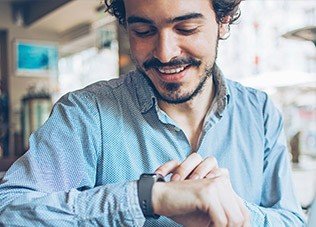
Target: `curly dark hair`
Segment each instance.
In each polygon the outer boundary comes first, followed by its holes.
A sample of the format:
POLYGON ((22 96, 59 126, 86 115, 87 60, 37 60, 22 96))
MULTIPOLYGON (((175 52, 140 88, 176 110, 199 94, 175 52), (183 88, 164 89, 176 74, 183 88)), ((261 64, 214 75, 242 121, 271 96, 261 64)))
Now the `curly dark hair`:
MULTIPOLYGON (((209 0, 213 2, 212 3, 214 10, 215 10, 217 22, 233 24, 231 23, 235 22, 240 16, 240 12, 239 5, 242 0, 209 0), (230 16, 230 20, 229 21, 225 20, 226 16, 230 16)), ((126 15, 124 3, 124 0, 104 0, 106 11, 117 18, 119 23, 125 27, 126 25, 126 15)))

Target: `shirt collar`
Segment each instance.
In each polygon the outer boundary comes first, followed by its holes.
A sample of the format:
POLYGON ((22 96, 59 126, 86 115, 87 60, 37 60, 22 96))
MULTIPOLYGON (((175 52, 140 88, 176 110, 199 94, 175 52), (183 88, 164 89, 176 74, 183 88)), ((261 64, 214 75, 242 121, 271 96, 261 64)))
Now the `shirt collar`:
POLYGON ((225 109, 229 102, 229 98, 230 94, 229 90, 222 72, 217 65, 218 64, 215 64, 213 70, 213 78, 214 86, 216 90, 215 98, 214 99, 217 103, 216 107, 218 108, 213 112, 219 117, 221 117, 225 109))
MULTIPOLYGON (((155 105, 157 105, 157 98, 147 79, 145 77, 140 71, 136 70, 136 71, 132 72, 132 77, 133 85, 136 89, 136 93, 140 110, 143 114, 147 112, 155 105)), ((213 70, 213 80, 216 91, 214 100, 217 102, 217 110, 215 110, 215 114, 220 117, 225 109, 229 101, 230 92, 226 84, 225 79, 222 72, 215 63, 213 70)))
POLYGON ((142 73, 138 70, 132 72, 132 77, 133 85, 136 89, 136 94, 138 101, 139 108, 142 114, 146 113, 147 112, 157 103, 157 99, 152 88, 151 87, 148 81, 142 73))

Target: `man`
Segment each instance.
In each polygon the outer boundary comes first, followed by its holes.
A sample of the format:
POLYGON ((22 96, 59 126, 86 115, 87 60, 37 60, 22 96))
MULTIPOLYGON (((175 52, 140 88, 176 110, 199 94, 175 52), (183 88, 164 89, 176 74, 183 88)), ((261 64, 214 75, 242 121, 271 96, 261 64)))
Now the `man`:
POLYGON ((218 40, 227 36, 229 26, 237 17, 239 0, 115 0, 107 4, 110 10, 127 30, 133 58, 138 69, 116 80, 96 83, 81 90, 67 94, 56 103, 50 117, 43 127, 31 136, 29 151, 12 166, 5 176, 0 186, 0 223, 22 225, 55 225, 154 226, 244 226, 302 226, 304 223, 300 209, 295 199, 291 182, 290 169, 280 114, 274 107, 265 93, 249 88, 224 78, 215 63, 218 40), (170 181, 164 182, 163 176, 171 176, 170 181))

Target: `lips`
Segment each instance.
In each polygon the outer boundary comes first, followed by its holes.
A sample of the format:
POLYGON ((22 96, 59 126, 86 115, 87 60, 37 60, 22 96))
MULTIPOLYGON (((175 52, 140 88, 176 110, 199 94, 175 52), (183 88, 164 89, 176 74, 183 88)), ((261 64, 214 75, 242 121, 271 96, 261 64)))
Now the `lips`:
POLYGON ((176 66, 170 67, 171 66, 165 67, 159 67, 155 68, 156 72, 158 72, 159 75, 162 80, 166 82, 177 82, 182 79, 185 75, 187 70, 190 66, 191 65, 184 65, 180 66, 176 66))
POLYGON ((185 70, 186 66, 179 66, 181 67, 177 66, 179 67, 158 67, 157 69, 160 73, 167 74, 174 74, 179 73, 185 70))

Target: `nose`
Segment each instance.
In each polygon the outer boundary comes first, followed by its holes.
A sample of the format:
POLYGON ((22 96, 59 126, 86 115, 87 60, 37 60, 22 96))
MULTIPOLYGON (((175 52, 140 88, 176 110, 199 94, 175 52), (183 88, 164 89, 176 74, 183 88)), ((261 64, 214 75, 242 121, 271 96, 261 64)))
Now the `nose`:
POLYGON ((166 32, 160 32, 160 33, 157 37, 157 39, 155 45, 154 53, 153 53, 155 58, 159 59, 162 63, 166 63, 173 59, 174 58, 180 55, 181 52, 176 35, 171 32, 164 31, 166 32))

